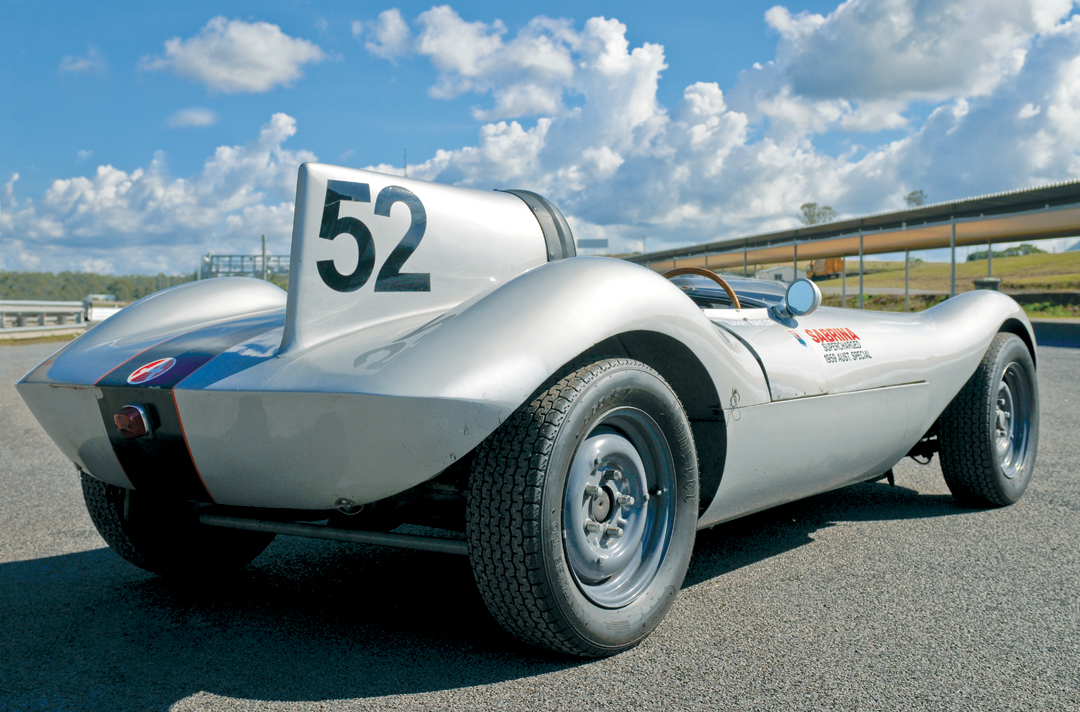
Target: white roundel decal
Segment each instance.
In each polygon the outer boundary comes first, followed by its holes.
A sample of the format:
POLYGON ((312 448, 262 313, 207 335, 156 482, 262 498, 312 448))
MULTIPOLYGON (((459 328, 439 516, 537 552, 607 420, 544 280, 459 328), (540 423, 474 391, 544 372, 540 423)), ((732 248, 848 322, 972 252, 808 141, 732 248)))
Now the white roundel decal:
POLYGON ((164 358, 145 364, 141 366, 131 373, 127 379, 127 383, 136 385, 148 382, 162 375, 168 371, 175 365, 176 361, 174 358, 164 358))

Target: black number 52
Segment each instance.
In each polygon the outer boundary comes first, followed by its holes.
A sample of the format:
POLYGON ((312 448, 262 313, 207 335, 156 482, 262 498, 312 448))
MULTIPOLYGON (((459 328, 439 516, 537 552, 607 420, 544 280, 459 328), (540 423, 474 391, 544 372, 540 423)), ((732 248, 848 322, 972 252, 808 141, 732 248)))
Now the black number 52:
MULTIPOLYGON (((375 245, 369 228, 358 218, 338 216, 341 201, 371 202, 369 184, 345 181, 328 180, 319 234, 322 239, 333 240, 339 235, 348 234, 356 241, 358 252, 357 265, 351 273, 343 274, 338 271, 333 260, 319 260, 316 265, 320 276, 325 284, 335 291, 348 292, 356 291, 365 285, 373 272, 375 263, 375 245)), ((403 203, 410 209, 411 223, 405 234, 384 262, 376 279, 374 291, 430 292, 430 273, 402 273, 401 268, 420 244, 426 230, 426 211, 420 200, 411 191, 399 186, 386 186, 376 197, 374 215, 388 217, 394 203, 403 203)))

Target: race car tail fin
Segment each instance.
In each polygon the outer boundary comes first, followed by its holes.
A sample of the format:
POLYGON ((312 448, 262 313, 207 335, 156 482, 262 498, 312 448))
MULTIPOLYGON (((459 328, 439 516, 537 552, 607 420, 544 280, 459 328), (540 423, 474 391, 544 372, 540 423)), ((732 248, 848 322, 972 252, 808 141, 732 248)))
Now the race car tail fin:
POLYGON ((545 262, 574 254, 573 236, 562 214, 544 198, 528 191, 482 191, 309 162, 299 168, 285 328, 280 353, 304 349, 370 325, 406 315, 445 310, 545 262))

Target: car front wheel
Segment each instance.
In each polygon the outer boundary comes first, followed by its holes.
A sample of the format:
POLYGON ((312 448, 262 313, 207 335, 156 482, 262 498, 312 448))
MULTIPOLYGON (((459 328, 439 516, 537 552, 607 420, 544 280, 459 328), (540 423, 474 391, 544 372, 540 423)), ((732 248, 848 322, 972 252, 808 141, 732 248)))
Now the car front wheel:
POLYGON ((999 507, 1013 504, 1020 499, 1030 482, 1036 458, 1039 428, 1039 401, 1035 367, 1026 344, 1014 334, 999 333, 995 337, 976 371, 940 418, 938 427, 942 470, 947 484, 957 501, 968 506, 999 507))

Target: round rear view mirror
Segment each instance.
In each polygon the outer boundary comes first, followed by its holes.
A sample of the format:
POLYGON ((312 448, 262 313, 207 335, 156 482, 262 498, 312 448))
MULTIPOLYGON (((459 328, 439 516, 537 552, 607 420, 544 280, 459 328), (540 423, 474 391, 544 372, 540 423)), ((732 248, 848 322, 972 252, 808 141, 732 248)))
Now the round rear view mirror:
POLYGON ((820 306, 822 299, 822 294, 816 284, 810 280, 801 277, 788 287, 785 297, 785 305, 788 312, 793 316, 802 316, 810 314, 820 306))

